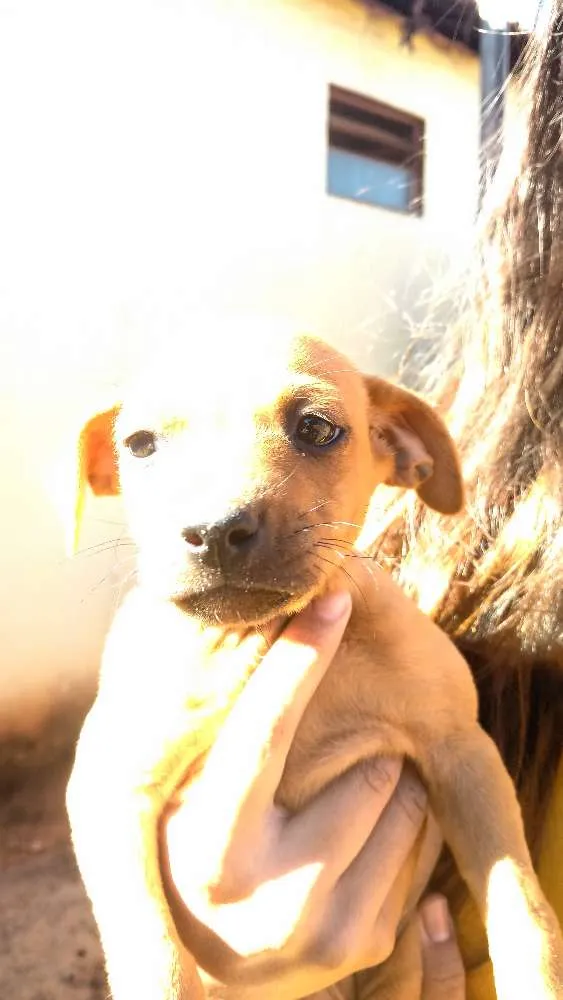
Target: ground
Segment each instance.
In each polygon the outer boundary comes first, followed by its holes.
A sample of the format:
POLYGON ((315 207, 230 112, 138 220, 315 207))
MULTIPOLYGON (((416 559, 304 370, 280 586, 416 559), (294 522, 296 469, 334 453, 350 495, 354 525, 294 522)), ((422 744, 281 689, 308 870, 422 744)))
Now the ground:
POLYGON ((0 998, 19 1000, 108 1000, 108 992, 95 926, 73 857, 64 805, 65 788, 72 761, 73 743, 71 736, 72 725, 61 735, 44 734, 39 740, 11 742, 0 747, 0 998))

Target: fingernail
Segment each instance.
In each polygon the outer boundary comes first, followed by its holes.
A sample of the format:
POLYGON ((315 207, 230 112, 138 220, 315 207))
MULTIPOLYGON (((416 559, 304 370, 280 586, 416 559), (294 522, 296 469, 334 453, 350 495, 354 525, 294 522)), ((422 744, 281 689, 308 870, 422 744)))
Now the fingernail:
POLYGON ((349 613, 351 606, 351 595, 346 591, 338 591, 316 599, 312 605, 315 617, 323 622, 332 623, 337 621, 349 613))
POLYGON ((428 938, 432 943, 437 944, 446 942, 451 936, 451 924, 447 902, 445 898, 441 896, 434 896, 429 898, 421 905, 421 913, 424 930, 428 938))

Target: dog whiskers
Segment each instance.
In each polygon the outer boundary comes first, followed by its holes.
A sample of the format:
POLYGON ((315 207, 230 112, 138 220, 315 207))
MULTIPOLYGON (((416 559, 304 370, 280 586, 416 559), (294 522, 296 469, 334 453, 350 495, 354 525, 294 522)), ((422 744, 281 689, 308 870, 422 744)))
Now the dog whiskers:
POLYGON ((76 557, 80 556, 93 555, 119 548, 128 547, 134 547, 134 543, 132 540, 125 538, 115 538, 84 547, 76 552, 76 557))
MULTIPOLYGON (((373 566, 383 570, 384 568, 382 563, 371 553, 359 552, 355 550, 344 554, 345 558, 349 558, 362 560, 368 564, 368 568, 373 566)), ((324 543, 327 547, 334 548, 333 543, 324 543)))
POLYGON ((325 500, 324 500, 300 514, 298 515, 298 519, 301 520, 308 515, 314 512, 330 503, 330 498, 325 500))
MULTIPOLYGON (((116 571, 116 565, 106 573, 96 583, 91 586, 80 602, 81 606, 108 581, 116 571)), ((119 580, 115 580, 114 586, 121 588, 125 586, 131 581, 135 579, 137 575, 137 569, 135 568, 123 579, 119 580)), ((120 568, 125 564, 123 563, 119 564, 120 568)), ((130 561, 135 557, 130 557, 130 561)))
POLYGON ((322 538, 313 541, 313 546, 319 542, 335 545, 341 546, 355 552, 354 543, 346 539, 327 537, 320 537, 322 538))
POLYGON ((318 555, 317 557, 335 569, 341 570, 355 587, 365 605, 367 611, 369 612, 369 604, 365 595, 362 589, 343 565, 339 565, 333 562, 331 559, 318 555))
POLYGON ((341 526, 347 526, 355 528, 359 530, 362 528, 362 525, 357 523, 343 520, 333 520, 335 521, 323 522, 318 522, 316 526, 324 526, 328 527, 341 526))
POLYGON ((346 552, 341 551, 338 546, 330 544, 332 543, 319 541, 314 544, 314 547, 320 547, 325 549, 338 555, 341 560, 350 559, 356 559, 364 561, 371 564, 372 563, 379 566, 371 555, 354 551, 346 552))
POLYGON ((261 491, 261 495, 269 498, 275 495, 283 488, 296 472, 298 467, 296 464, 291 471, 279 482, 272 485, 261 491))
POLYGON ((119 602, 122 598, 123 594, 128 586, 130 584, 137 580, 137 569, 135 568, 129 573, 121 580, 116 581, 115 590, 118 597, 119 602))
POLYGON ((336 521, 322 522, 318 522, 300 527, 292 533, 296 534, 322 527, 332 527, 345 526, 355 528, 361 531, 362 525, 352 522, 341 520, 334 520, 336 521))
POLYGON ((340 553, 343 558, 349 558, 366 560, 379 565, 373 556, 369 554, 356 551, 351 544, 344 540, 330 539, 320 539, 313 542, 313 547, 320 546, 331 549, 340 553), (350 549, 350 551, 342 552, 339 550, 341 545, 350 549))

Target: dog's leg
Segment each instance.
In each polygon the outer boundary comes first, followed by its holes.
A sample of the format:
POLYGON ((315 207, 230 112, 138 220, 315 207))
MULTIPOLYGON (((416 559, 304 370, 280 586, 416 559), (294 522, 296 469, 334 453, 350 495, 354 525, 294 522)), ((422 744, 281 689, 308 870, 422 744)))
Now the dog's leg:
POLYGON ((477 725, 472 731, 455 734, 432 749, 427 758, 422 757, 421 762, 429 788, 432 807, 461 874, 479 906, 487 931, 498 1000, 563 1000, 563 937, 556 918, 544 897, 533 869, 526 842, 520 810, 513 784, 506 772, 496 746, 477 725))
POLYGON ((96 718, 95 707, 90 714, 78 744, 76 758, 67 794, 67 805, 78 866, 93 908, 105 956, 109 983, 113 1000, 200 1000, 203 996, 195 965, 178 940, 164 895, 158 863, 157 830, 160 809, 158 796, 148 789, 134 791, 129 782, 120 780, 118 764, 113 774, 100 758, 103 754, 103 718, 96 718))

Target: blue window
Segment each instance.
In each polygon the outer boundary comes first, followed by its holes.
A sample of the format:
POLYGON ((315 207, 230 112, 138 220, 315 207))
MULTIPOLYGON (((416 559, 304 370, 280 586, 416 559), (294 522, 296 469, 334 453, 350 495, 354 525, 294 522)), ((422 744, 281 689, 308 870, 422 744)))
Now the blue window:
POLYGON ((329 112, 329 133, 327 175, 327 190, 333 195, 410 214, 422 214, 424 124, 420 119, 366 98, 331 86, 329 112))

